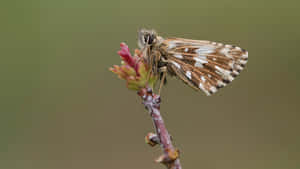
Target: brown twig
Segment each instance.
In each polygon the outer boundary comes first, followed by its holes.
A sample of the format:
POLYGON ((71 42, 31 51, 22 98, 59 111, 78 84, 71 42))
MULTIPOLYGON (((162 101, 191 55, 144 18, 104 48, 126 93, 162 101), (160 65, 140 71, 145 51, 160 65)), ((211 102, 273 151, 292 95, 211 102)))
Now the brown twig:
POLYGON ((158 78, 158 76, 151 73, 152 69, 150 69, 146 62, 144 62, 142 54, 139 50, 135 50, 135 54, 136 55, 132 56, 127 45, 121 42, 121 49, 118 53, 121 57, 123 62, 121 66, 114 65, 110 70, 116 74, 117 74, 119 78, 126 80, 127 86, 130 89, 134 90, 139 91, 138 94, 143 98, 143 103, 147 109, 153 121, 154 127, 156 131, 156 134, 150 133, 146 136, 146 141, 149 145, 154 146, 159 143, 163 150, 163 154, 155 161, 166 165, 168 169, 181 169, 181 165, 179 159, 179 151, 172 146, 171 138, 166 128, 163 120, 160 113, 160 103, 161 101, 159 96, 153 93, 151 87, 153 88, 158 78))
POLYGON ((157 144, 161 144, 160 145, 163 150, 163 155, 160 156, 156 161, 156 162, 164 164, 169 169, 182 169, 179 158, 179 151, 175 148, 174 147, 172 143, 171 138, 165 126, 164 122, 160 113, 160 102, 161 104, 160 96, 156 95, 153 93, 151 88, 146 88, 148 89, 143 88, 145 89, 141 89, 138 93, 140 97, 141 96, 143 100, 143 103, 148 111, 153 121, 154 127, 156 131, 156 134, 150 133, 146 136, 146 141, 149 145, 153 146, 157 144))

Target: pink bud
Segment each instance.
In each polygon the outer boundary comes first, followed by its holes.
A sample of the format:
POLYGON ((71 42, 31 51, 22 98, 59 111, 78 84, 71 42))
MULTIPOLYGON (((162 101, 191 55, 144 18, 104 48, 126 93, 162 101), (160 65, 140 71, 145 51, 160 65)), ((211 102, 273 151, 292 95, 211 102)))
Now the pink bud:
POLYGON ((120 45, 121 49, 122 50, 118 51, 118 53, 125 62, 126 63, 135 70, 137 75, 139 76, 138 69, 137 61, 136 61, 137 59, 132 56, 129 50, 129 48, 125 43, 121 43, 120 45))

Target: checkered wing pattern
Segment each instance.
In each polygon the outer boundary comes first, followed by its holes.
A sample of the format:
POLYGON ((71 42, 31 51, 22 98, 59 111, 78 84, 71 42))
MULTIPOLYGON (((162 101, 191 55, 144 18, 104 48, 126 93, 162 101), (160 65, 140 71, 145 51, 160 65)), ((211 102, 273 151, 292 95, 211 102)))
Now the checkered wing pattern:
POLYGON ((190 86, 195 89, 200 89, 206 93, 206 95, 210 95, 218 91, 218 89, 224 87, 240 74, 241 71, 243 70, 248 59, 248 52, 242 48, 232 45, 227 45, 220 43, 208 41, 197 40, 193 40, 178 38, 170 38, 163 41, 160 47, 164 52, 168 62, 168 68, 180 78, 190 86))

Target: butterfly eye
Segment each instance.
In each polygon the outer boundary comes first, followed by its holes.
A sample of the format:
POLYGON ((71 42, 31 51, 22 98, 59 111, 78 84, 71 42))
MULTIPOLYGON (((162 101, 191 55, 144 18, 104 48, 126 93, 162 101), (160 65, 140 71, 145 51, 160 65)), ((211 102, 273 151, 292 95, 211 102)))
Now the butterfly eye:
POLYGON ((154 42, 155 38, 155 36, 151 34, 146 34, 144 37, 144 41, 145 43, 150 45, 154 42))
POLYGON ((147 43, 148 43, 148 39, 149 35, 147 33, 144 37, 144 42, 147 43))
POLYGON ((154 40, 154 35, 152 34, 153 35, 149 35, 149 39, 148 44, 152 44, 154 40))

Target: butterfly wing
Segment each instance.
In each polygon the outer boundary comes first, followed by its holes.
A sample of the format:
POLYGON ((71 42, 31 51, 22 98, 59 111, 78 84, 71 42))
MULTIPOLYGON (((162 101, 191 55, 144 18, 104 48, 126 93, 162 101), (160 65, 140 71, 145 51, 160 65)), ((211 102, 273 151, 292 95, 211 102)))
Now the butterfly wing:
POLYGON ((234 79, 243 70, 248 59, 248 53, 247 51, 236 46, 230 45, 225 45, 221 43, 214 42, 208 41, 192 40, 179 38, 171 38, 163 41, 161 45, 161 48, 168 61, 168 68, 173 72, 181 79, 189 85, 195 89, 200 89, 208 95, 215 93, 218 89, 224 87, 234 79))

